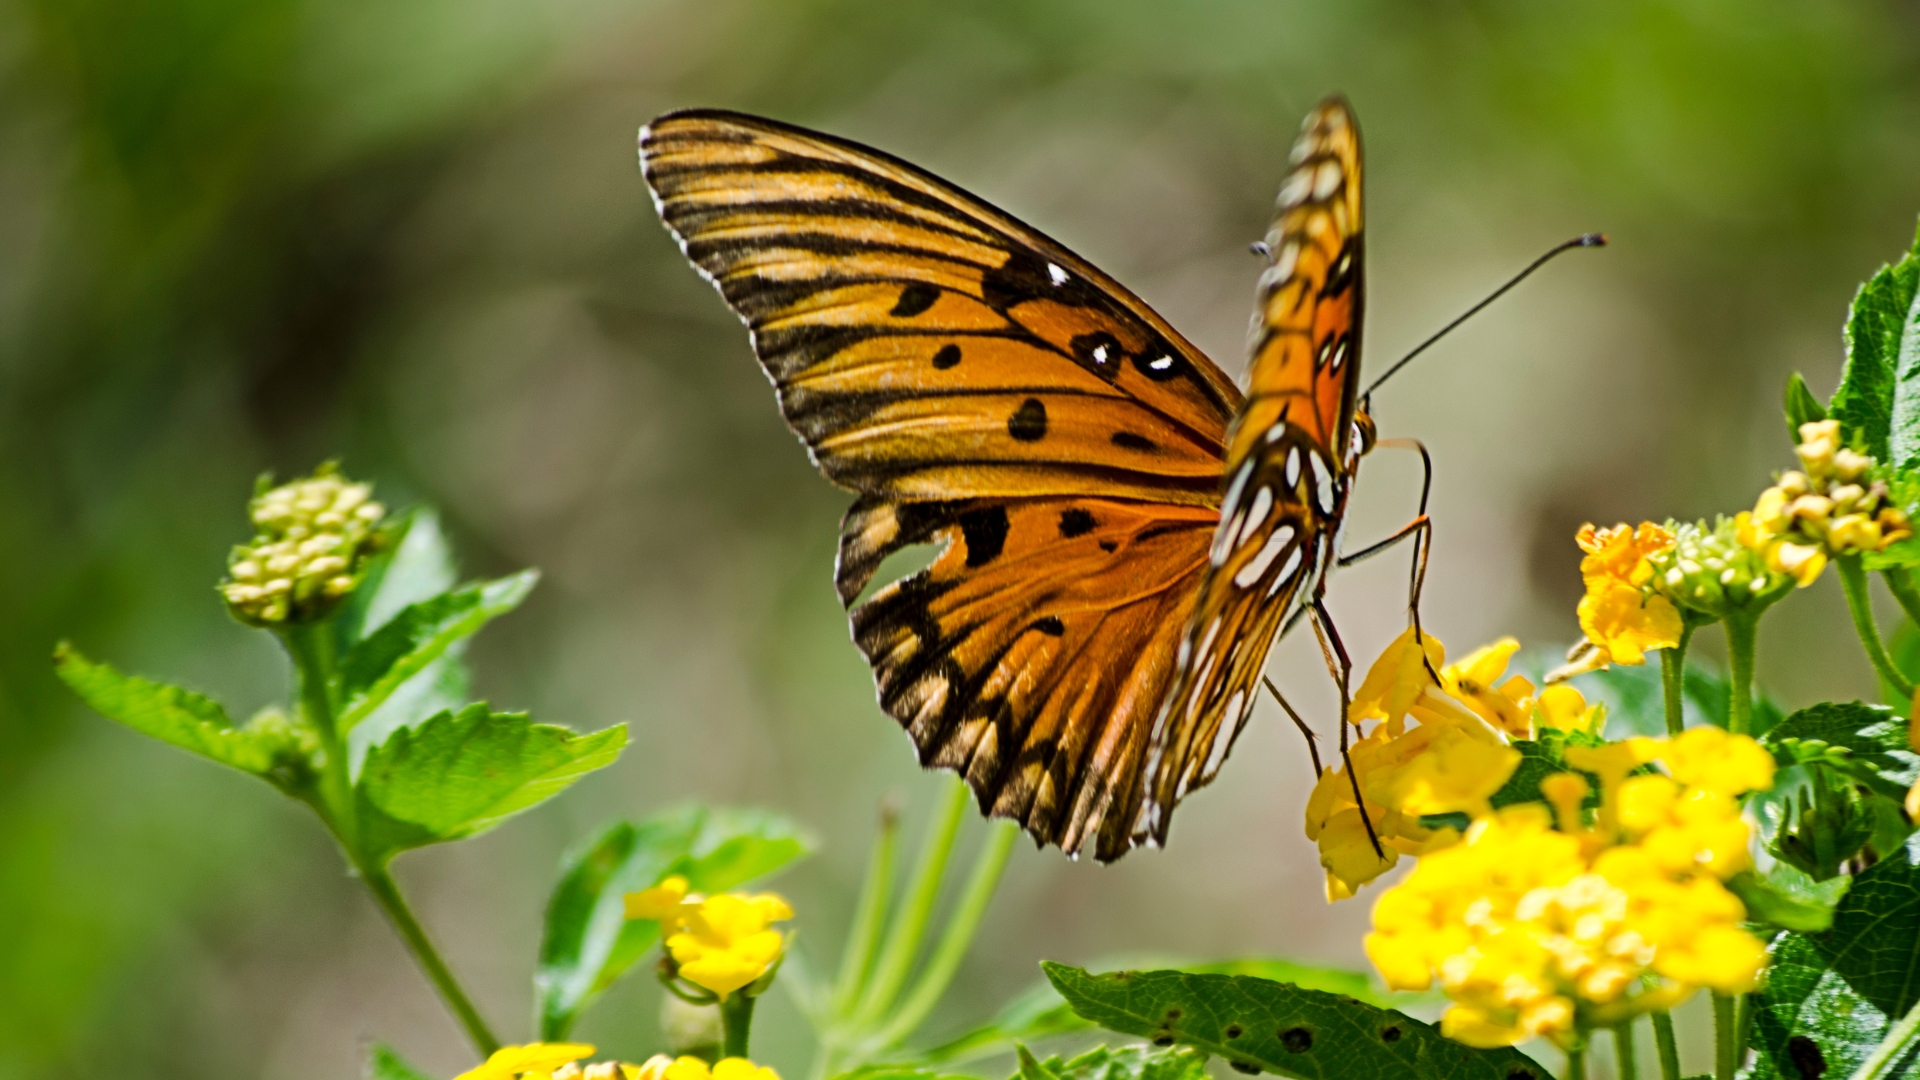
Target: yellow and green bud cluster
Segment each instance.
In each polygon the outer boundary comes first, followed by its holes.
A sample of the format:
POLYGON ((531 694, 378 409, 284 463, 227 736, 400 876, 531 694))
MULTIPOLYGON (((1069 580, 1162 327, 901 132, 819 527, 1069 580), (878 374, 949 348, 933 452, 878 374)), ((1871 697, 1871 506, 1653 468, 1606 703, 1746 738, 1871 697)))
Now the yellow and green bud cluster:
POLYGON ((312 621, 326 616, 338 601, 354 589, 364 557, 373 548, 374 530, 386 510, 370 498, 370 485, 350 482, 329 462, 309 477, 261 492, 251 501, 249 514, 257 532, 250 544, 235 548, 229 560, 228 579, 218 586, 234 616, 243 621, 261 627, 312 621))
POLYGON ((1671 546, 1648 556, 1651 589, 1681 606, 1719 620, 1731 614, 1756 613, 1791 591, 1795 579, 1785 572, 1772 569, 1761 552, 1741 543, 1739 520, 1720 516, 1711 528, 1704 522, 1668 525, 1675 539, 1671 546))
POLYGON ((1803 469, 1784 472, 1760 496, 1752 512, 1737 519, 1739 539, 1747 547, 1761 554, 1770 570, 1790 576, 1803 587, 1819 577, 1829 558, 1876 552, 1913 533, 1907 514, 1889 502, 1885 484, 1868 476, 1875 460, 1841 444, 1838 421, 1824 420, 1800 425, 1801 444, 1795 449, 1803 469))

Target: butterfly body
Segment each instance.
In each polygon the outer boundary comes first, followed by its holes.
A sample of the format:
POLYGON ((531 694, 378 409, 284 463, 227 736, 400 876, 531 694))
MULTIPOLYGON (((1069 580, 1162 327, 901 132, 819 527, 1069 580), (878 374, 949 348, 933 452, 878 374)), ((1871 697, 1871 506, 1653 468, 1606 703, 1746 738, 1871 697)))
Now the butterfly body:
POLYGON ((1246 720, 1268 649, 1292 616, 1318 602, 1364 437, 1356 417, 1360 264, 1358 134, 1343 103, 1331 99, 1310 116, 1267 244, 1275 260, 1260 282, 1247 393, 1136 296, 1044 234, 931 175, 867 147, 760 118, 706 109, 667 114, 641 132, 642 167, 668 229, 746 323, 787 418, 823 475, 858 495, 843 521, 835 582, 886 709, 912 736, 923 764, 962 773, 988 813, 1018 819, 1038 841, 1112 860, 1138 843, 1163 841, 1173 805, 1212 777, 1246 720), (918 543, 942 545, 930 566, 859 599, 887 555, 918 543))

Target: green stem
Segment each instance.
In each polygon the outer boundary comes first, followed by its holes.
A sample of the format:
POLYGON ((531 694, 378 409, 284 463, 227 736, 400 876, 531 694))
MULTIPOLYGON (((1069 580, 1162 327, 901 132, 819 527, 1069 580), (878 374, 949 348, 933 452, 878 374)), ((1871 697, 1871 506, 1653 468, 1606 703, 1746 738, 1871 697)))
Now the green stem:
POLYGON ((749 1058, 750 1032, 756 998, 747 996, 744 992, 736 992, 719 1004, 723 1033, 722 1058, 734 1057, 749 1058))
POLYGON ((1880 1080, 1920 1042, 1920 1002, 1917 1002, 1902 1019, 1892 1026, 1887 1033, 1852 1076, 1851 1080, 1880 1080))
POLYGON ((356 831, 348 751, 336 728, 337 708, 335 671, 337 656, 331 623, 287 625, 278 635, 294 663, 297 695, 304 718, 318 736, 323 750, 319 806, 329 828, 335 833, 352 858, 356 831))
POLYGON ((1691 623, 1686 623, 1677 642, 1673 647, 1661 651, 1663 694, 1666 724, 1669 736, 1678 736, 1684 730, 1684 677, 1686 652, 1695 629, 1691 623))
POLYGON ((830 1014, 835 1019, 846 1018, 858 1002, 886 923, 887 908, 893 886, 898 843, 898 811, 890 801, 882 807, 879 828, 874 842, 861 892, 831 999, 830 1014))
POLYGON ((1567 1064, 1564 1080, 1585 1080, 1585 1048, 1583 1047, 1566 1050, 1567 1064))
POLYGON ((1882 576, 1889 590, 1899 603, 1909 619, 1920 626, 1920 586, 1915 585, 1910 571, 1905 567, 1895 567, 1882 571, 1882 576))
POLYGON ((1612 1028, 1615 1046, 1616 1067, 1619 1080, 1637 1080, 1637 1062, 1633 1037, 1633 1020, 1629 1019, 1612 1028))
POLYGON ((1740 1049, 1735 1031, 1735 1004, 1732 997, 1714 992, 1712 999, 1715 1039, 1715 1080, 1734 1080, 1739 1065, 1740 1049))
POLYGON ((1724 620, 1729 654, 1729 686, 1728 731, 1735 734, 1749 734, 1752 726, 1752 693, 1757 627, 1757 616, 1731 615, 1724 620))
POLYGON ((359 866, 360 875, 447 1005, 464 1028, 470 1040, 484 1058, 500 1048, 499 1042, 436 950, 425 930, 414 916, 389 871, 383 866, 359 866))
POLYGON ((1662 1080, 1681 1080, 1681 1075, 1675 1030, 1670 1013, 1666 1010, 1656 1010, 1651 1015, 1662 1076, 1662 1080))
POLYGON ((1020 830, 1014 823, 1003 821, 991 825, 966 886, 927 965, 903 1004, 874 1040, 878 1047, 895 1046, 911 1035, 934 1008, 956 972, 993 897, 1020 830))
POLYGON ((890 1010, 910 973, 919 950, 969 798, 969 790, 964 781, 953 781, 949 794, 930 825, 905 903, 891 924, 871 981, 866 987, 854 1019, 861 1025, 874 1024, 890 1010))
POLYGON ((1904 698, 1912 698, 1915 686, 1896 666, 1887 652, 1874 619, 1866 574, 1859 556, 1855 555, 1835 559, 1854 627, 1873 665, 1880 676, 1904 698))

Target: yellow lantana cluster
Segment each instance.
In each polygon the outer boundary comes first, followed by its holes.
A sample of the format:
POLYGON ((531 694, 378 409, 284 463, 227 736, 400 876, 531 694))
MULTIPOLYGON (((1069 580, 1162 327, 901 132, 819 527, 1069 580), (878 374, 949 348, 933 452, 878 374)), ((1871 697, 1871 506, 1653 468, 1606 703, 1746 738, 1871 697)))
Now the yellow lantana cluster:
POLYGON ((1874 459, 1841 444, 1839 421, 1825 420, 1800 425, 1800 443, 1795 449, 1803 469, 1784 472, 1760 496, 1752 512, 1741 518, 1741 542, 1762 555, 1773 571, 1793 576, 1803 588, 1818 578, 1829 558, 1877 551, 1913 533, 1906 513, 1888 502, 1885 484, 1867 478, 1874 459))
POLYGON ((1571 1046, 1589 1028, 1612 1025, 1648 1009, 1672 1007, 1703 985, 1730 995, 1753 990, 1765 959, 1763 944, 1740 927, 1745 908, 1722 882, 1749 865, 1750 828, 1740 816, 1738 795, 1772 785, 1773 759, 1752 739, 1702 727, 1668 741, 1641 739, 1565 751, 1568 764, 1601 777, 1602 803, 1591 827, 1582 809, 1590 788, 1579 773, 1560 773, 1541 784, 1553 808, 1531 802, 1477 817, 1460 842, 1428 854, 1405 880, 1381 895, 1366 951, 1392 988, 1424 991, 1436 980, 1454 1002, 1442 1019, 1443 1034, 1472 1046, 1503 1046, 1540 1036, 1571 1046), (1635 772, 1652 762, 1664 762, 1668 773, 1635 772))
POLYGON ((275 487, 253 498, 249 512, 257 533, 250 544, 235 548, 229 560, 228 579, 217 586, 235 617, 257 627, 321 618, 354 587, 361 563, 385 508, 370 499, 370 485, 348 482, 331 462, 320 467, 311 478, 275 487))
POLYGON ((1575 674, 1602 669, 1613 663, 1636 665, 1643 663, 1646 651, 1675 646, 1684 630, 1681 615, 1671 599, 1657 591, 1652 558, 1674 547, 1675 533, 1663 526, 1644 521, 1638 528, 1623 524, 1603 529, 1587 523, 1575 537, 1584 555, 1580 567, 1586 591, 1576 610, 1584 638, 1568 655, 1568 664, 1547 676, 1554 683, 1575 674))
POLYGON ((1591 705, 1572 687, 1551 687, 1537 694, 1529 679, 1502 676, 1519 643, 1509 637, 1472 653, 1455 665, 1446 665, 1444 647, 1430 632, 1418 636, 1410 627, 1374 663, 1352 701, 1350 714, 1357 727, 1379 721, 1350 747, 1353 775, 1338 767, 1324 770, 1307 803, 1306 835, 1318 843, 1329 901, 1352 897, 1354 890, 1396 865, 1401 854, 1419 856, 1458 841, 1456 830, 1422 828, 1422 815, 1489 812, 1489 800, 1511 776, 1521 757, 1508 740, 1533 737, 1541 727, 1593 731, 1603 722, 1604 709, 1591 705), (1355 801, 1355 776, 1363 803, 1355 801))
POLYGON ((791 919, 795 913, 784 899, 774 894, 723 894, 705 898, 691 893, 688 879, 676 875, 649 889, 627 895, 624 902, 627 918, 660 920, 667 950, 681 978, 713 992, 721 1000, 762 978, 784 954, 785 937, 770 924, 791 919))
POLYGON ((697 1057, 656 1055, 640 1066, 618 1062, 603 1062, 581 1066, 578 1061, 595 1053, 593 1045, 536 1043, 522 1046, 508 1046, 494 1052, 485 1063, 460 1075, 456 1080, 780 1080, 775 1070, 739 1057, 726 1058, 712 1065, 697 1057))

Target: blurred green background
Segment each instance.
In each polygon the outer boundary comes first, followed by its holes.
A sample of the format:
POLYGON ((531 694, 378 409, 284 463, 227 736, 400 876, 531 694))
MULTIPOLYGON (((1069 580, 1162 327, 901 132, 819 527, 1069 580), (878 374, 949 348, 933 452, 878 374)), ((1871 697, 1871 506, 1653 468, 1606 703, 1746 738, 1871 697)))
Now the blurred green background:
MULTIPOLYGON (((829 582, 842 495, 815 477, 779 417, 737 322, 682 261, 655 219, 633 157, 638 125, 673 106, 726 105, 836 131, 924 164, 1058 236, 1136 289, 1231 371, 1239 370, 1259 237, 1298 117, 1326 91, 1348 93, 1367 131, 1372 364, 1375 371, 1552 242, 1599 228, 1614 246, 1569 257, 1435 350, 1376 399, 1382 434, 1421 436, 1435 451, 1437 542, 1426 618, 1457 653, 1506 632, 1551 645, 1572 637, 1579 523, 1735 511, 1789 458, 1776 400, 1789 369, 1831 389, 1845 305, 1859 282, 1912 238, 1920 192, 1920 8, 1888 2, 1198 3, 687 0, 0 0, 0 1077, 338 1078, 357 1074, 366 1040, 383 1037, 441 1076, 472 1064, 458 1033, 312 821, 266 789, 86 714, 49 674, 58 637, 127 668, 221 693, 244 715, 283 691, 284 667, 265 637, 228 622, 212 591, 256 472, 297 473, 334 454, 392 504, 437 503, 472 573, 539 565, 548 575, 529 606, 477 640, 478 686, 497 704, 585 730, 628 721, 636 743, 617 766, 482 840, 403 858, 399 873, 503 1035, 525 1036, 536 922, 558 852, 598 823, 692 797, 778 806, 825 836, 824 853, 780 882, 801 911, 802 949, 834 957, 879 799, 903 792, 913 830, 937 788, 878 709, 829 582)), ((1299 819, 1311 770, 1278 712, 1264 707, 1220 783, 1183 809, 1170 847, 1103 868, 1023 848, 938 1028, 978 1017, 1035 977, 1034 961, 1147 949, 1203 956, 1265 952, 1356 965, 1370 897, 1329 909, 1299 819)), ((1788 702, 1873 690, 1827 581, 1763 631, 1761 679, 1788 702)), ((1385 559, 1339 576, 1331 601, 1356 652, 1369 657, 1401 626, 1401 565, 1385 559)), ((1407 454, 1369 462, 1351 537, 1376 536, 1410 515, 1418 472, 1407 454)), ((615 1054, 650 1053, 656 995, 641 979, 611 996, 581 1032, 615 1054)), ((1329 731, 1333 694, 1306 635, 1278 648, 1272 668, 1329 731)), ((757 1055, 797 1071, 807 1044, 785 1002, 769 1007, 757 1055)))

